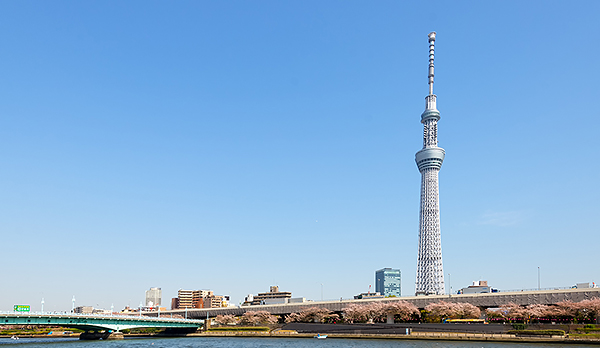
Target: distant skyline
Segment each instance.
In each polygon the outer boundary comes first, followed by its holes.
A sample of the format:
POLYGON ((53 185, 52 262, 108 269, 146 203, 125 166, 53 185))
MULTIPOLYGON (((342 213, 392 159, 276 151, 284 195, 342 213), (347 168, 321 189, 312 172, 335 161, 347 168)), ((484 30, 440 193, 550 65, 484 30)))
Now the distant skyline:
POLYGON ((542 287, 566 287, 582 282, 598 282, 599 214, 598 162, 593 157, 600 120, 595 105, 600 69, 595 65, 598 1, 552 2, 440 2, 413 3, 393 1, 233 1, 222 2, 194 1, 163 2, 157 1, 16 1, 0 3, 1 54, 0 77, 0 230, 5 283, 0 298, 0 310, 12 310, 13 304, 29 304, 38 311, 43 297, 45 311, 70 310, 73 295, 78 305, 120 309, 144 303, 146 290, 159 286, 166 306, 179 289, 209 289, 239 304, 247 294, 267 291, 272 284, 296 297, 338 299, 368 291, 375 271, 387 267, 402 270, 402 295, 415 294, 420 176, 413 157, 422 146, 421 116, 427 95, 428 33, 436 30, 435 91, 440 116, 438 141, 447 152, 439 177, 442 245, 447 293, 483 279, 496 289, 537 289, 539 266, 542 287))

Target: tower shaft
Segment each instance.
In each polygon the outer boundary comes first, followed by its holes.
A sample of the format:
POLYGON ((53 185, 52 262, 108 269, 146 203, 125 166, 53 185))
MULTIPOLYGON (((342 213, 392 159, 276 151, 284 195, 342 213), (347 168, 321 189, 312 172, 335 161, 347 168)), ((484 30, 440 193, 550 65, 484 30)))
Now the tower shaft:
POLYGON ((436 96, 433 92, 434 70, 434 54, 435 32, 431 32, 429 36, 429 70, 428 74, 429 88, 429 94, 426 98, 426 107, 421 117, 421 123, 423 123, 423 147, 415 156, 416 163, 422 176, 421 183, 419 230, 419 242, 416 285, 416 295, 444 294, 444 276, 442 258, 439 201, 439 189, 438 174, 445 157, 445 150, 437 146, 437 123, 441 117, 436 106, 436 96))

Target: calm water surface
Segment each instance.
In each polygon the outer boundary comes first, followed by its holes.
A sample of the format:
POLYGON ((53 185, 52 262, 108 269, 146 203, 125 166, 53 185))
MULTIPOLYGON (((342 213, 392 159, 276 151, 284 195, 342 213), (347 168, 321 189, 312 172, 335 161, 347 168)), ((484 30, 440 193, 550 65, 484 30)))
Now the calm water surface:
POLYGON ((189 338, 159 338, 129 339, 118 341, 81 341, 77 339, 61 339, 57 338, 37 339, 31 339, 23 338, 17 341, 9 339, 0 339, 0 346, 7 348, 17 347, 21 348, 32 347, 57 348, 197 348, 295 348, 443 348, 447 347, 454 348, 509 348, 513 347, 530 348, 549 347, 554 348, 565 347, 599 347, 594 345, 559 345, 500 343, 472 342, 421 341, 387 340, 369 340, 329 339, 324 340, 291 338, 218 338, 191 337, 189 338))

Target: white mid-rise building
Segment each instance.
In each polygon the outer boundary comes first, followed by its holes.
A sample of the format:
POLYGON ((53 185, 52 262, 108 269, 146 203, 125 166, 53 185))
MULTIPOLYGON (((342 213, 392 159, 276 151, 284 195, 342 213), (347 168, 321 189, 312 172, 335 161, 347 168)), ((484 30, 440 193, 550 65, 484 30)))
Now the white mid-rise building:
POLYGON ((146 307, 160 306, 161 304, 162 292, 161 288, 153 287, 151 288, 145 292, 145 303, 146 307))

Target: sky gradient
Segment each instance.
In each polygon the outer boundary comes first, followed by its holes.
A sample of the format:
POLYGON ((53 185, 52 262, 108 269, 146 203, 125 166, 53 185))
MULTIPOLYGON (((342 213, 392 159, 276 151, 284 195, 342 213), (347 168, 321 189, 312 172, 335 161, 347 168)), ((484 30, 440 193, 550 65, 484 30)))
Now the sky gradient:
POLYGON ((139 305, 149 287, 161 287, 166 306, 179 289, 210 289, 239 303, 246 294, 268 291, 271 284, 298 297, 320 300, 322 284, 324 299, 348 298, 368 290, 377 269, 390 267, 402 269, 402 293, 414 295, 417 256, 420 176, 413 157, 422 147, 421 115, 427 94, 428 32, 437 31, 435 91, 441 116, 437 138, 447 155, 439 175, 443 259, 447 287, 456 290, 480 279, 501 290, 537 288, 539 266, 542 287, 567 287, 579 282, 598 282, 599 209, 598 161, 594 156, 600 123, 597 110, 599 70, 597 65, 600 1, 408 2, 406 1, 0 1, 0 222, 2 278, 0 310, 11 310, 13 304, 29 304, 37 311, 43 296, 46 310, 70 310, 72 295, 79 305, 118 309, 139 305))

